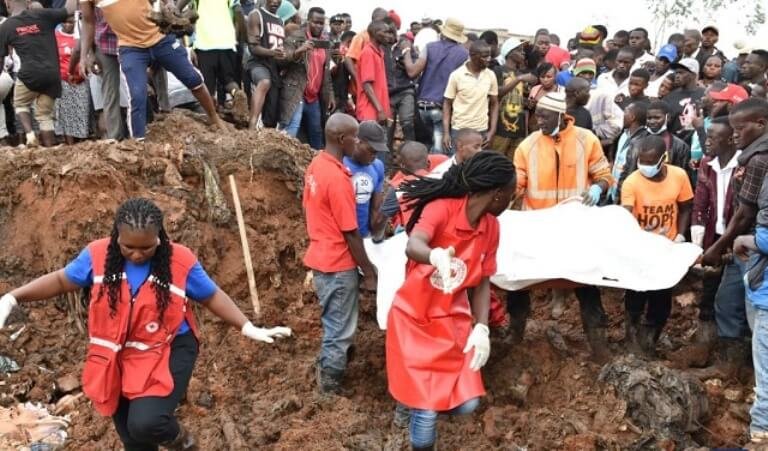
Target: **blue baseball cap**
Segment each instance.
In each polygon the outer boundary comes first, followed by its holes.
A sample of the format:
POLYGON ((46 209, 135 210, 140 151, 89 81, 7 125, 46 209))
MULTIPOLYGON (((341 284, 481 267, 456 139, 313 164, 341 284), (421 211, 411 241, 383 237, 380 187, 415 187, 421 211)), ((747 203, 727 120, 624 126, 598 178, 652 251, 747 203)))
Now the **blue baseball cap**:
POLYGON ((663 58, 667 59, 667 61, 671 63, 676 61, 677 57, 677 49, 675 45, 671 44, 666 44, 659 50, 656 56, 659 58, 663 58))

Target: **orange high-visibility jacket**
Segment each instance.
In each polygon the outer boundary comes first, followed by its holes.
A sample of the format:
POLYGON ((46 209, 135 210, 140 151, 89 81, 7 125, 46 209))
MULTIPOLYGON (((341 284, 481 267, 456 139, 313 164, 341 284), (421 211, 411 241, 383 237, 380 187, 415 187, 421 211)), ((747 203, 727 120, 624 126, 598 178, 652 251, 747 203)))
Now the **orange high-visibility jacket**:
POLYGON ((581 195, 594 183, 604 181, 611 187, 615 182, 611 173, 610 165, 603 152, 599 139, 590 131, 573 125, 573 118, 566 116, 566 125, 554 139, 538 131, 528 136, 518 147, 515 153, 514 161, 517 172, 517 181, 518 193, 523 196, 524 208, 533 210, 551 207, 568 198, 581 195))

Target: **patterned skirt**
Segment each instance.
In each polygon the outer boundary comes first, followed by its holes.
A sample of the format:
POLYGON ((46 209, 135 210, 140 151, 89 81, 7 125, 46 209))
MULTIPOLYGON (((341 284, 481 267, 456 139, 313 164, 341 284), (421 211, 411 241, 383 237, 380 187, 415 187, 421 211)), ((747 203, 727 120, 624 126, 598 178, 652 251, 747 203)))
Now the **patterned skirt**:
POLYGON ((55 115, 56 119, 55 128, 56 135, 70 136, 81 139, 85 139, 89 137, 90 131, 90 97, 89 84, 85 82, 77 84, 71 84, 66 81, 62 81, 62 94, 60 98, 56 99, 55 108, 55 115))

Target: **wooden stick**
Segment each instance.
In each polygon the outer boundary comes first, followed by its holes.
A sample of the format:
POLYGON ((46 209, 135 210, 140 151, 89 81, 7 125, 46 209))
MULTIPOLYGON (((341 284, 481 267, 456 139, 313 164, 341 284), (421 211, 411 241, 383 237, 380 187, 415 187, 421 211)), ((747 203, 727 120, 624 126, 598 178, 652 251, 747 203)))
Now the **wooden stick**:
POLYGON ((250 292, 251 299, 254 311, 257 317, 260 315, 260 304, 255 279, 252 261, 248 243, 242 211, 240 201, 234 176, 230 173, 229 178, 236 214, 241 241, 250 292))

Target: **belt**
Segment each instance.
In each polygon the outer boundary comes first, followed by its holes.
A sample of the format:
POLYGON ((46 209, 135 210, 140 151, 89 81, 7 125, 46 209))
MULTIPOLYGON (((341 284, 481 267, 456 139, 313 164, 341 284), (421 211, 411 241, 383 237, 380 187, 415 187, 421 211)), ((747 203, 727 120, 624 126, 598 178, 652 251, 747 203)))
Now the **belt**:
POLYGON ((426 110, 441 109, 442 107, 443 106, 436 103, 427 101, 418 101, 417 104, 418 108, 422 110, 426 110))

